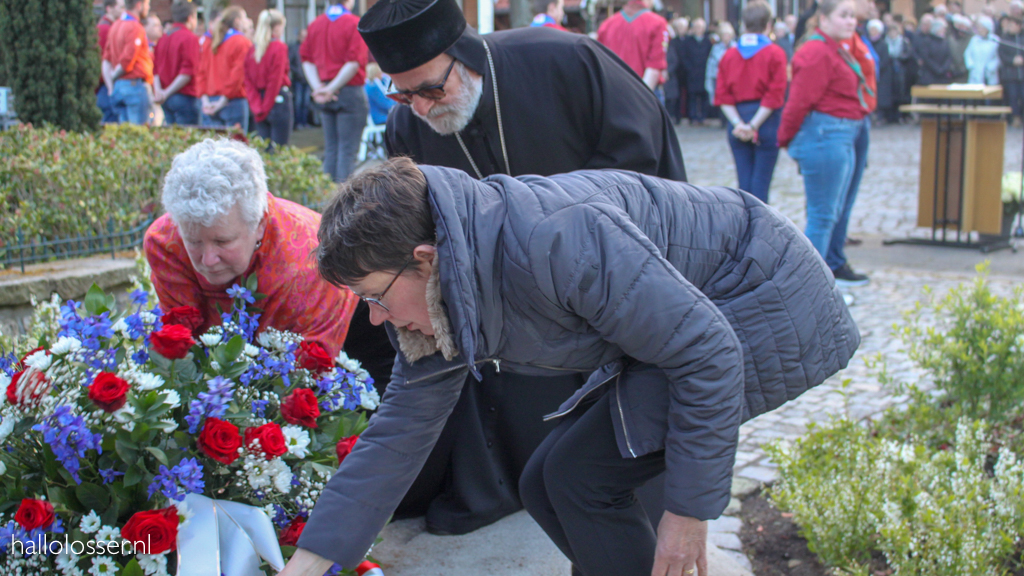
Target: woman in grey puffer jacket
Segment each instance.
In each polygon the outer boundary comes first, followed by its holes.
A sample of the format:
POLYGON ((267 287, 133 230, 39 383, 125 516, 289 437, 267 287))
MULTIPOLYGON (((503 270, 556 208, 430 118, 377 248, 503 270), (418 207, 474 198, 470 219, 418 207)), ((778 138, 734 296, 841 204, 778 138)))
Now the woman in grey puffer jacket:
POLYGON ((800 230, 776 211, 746 193, 724 188, 703 188, 623 171, 581 171, 549 178, 492 176, 480 182, 457 170, 413 164, 409 159, 394 159, 343 184, 322 215, 318 256, 321 274, 331 282, 345 284, 370 302, 371 322, 385 322, 398 352, 394 375, 377 414, 321 495, 299 541, 300 549, 283 574, 319 574, 334 561, 349 567, 359 562, 423 465, 457 399, 467 373, 490 361, 501 369, 537 375, 567 370, 592 373, 587 383, 552 416, 562 420, 529 462, 519 487, 525 506, 583 575, 705 574, 706 520, 718 517, 727 506, 739 426, 744 420, 782 405, 846 366, 861 340, 830 272, 800 230), (665 512, 656 533, 631 492, 665 470, 665 512))

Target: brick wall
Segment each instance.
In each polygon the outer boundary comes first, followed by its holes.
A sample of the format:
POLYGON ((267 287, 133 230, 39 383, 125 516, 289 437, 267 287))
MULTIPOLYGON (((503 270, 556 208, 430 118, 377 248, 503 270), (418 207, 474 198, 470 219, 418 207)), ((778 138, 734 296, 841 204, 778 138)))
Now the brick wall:
MULTIPOLYGON (((247 14, 255 23, 261 11, 267 8, 276 6, 276 2, 272 0, 230 0, 229 4, 241 6, 246 10, 247 14)), ((151 0, 151 13, 158 15, 162 22, 167 22, 170 18, 170 7, 173 2, 172 0, 151 0)), ((200 7, 202 5, 201 0, 195 0, 200 7)))

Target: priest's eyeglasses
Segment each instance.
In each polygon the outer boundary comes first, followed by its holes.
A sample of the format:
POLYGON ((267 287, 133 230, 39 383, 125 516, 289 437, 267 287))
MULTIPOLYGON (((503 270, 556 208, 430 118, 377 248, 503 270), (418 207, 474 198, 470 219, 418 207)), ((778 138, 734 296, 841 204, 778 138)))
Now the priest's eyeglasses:
POLYGON ((385 311, 390 313, 389 309, 382 301, 387 292, 388 292, 398 278, 415 258, 410 258, 399 270, 397 274, 393 278, 377 298, 371 297, 366 297, 360 296, 361 299, 369 304, 374 304, 384 309, 385 311))
POLYGON ((453 59, 440 83, 415 90, 388 92, 386 96, 396 102, 407 105, 412 105, 412 96, 419 96, 426 99, 433 100, 442 100, 446 95, 444 87, 457 59, 453 59))

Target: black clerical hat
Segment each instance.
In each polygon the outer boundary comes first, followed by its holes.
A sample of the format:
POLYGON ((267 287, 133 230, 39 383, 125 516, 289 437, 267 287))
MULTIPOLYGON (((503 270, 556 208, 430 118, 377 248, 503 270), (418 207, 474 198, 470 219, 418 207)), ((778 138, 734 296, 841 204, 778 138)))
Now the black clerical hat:
POLYGON ((455 0, 379 0, 360 18, 358 29, 382 71, 389 74, 405 72, 426 63, 446 51, 459 39, 467 25, 464 15, 455 0))

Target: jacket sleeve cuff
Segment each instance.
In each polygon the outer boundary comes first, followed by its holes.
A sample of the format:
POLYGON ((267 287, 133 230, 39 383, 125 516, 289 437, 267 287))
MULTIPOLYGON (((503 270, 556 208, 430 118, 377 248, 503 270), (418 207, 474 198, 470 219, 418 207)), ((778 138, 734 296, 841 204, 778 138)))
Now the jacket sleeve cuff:
POLYGON ((730 501, 734 453, 719 458, 694 460, 666 449, 665 502, 666 510, 678 515, 692 517, 701 520, 710 520, 720 517, 730 501))

